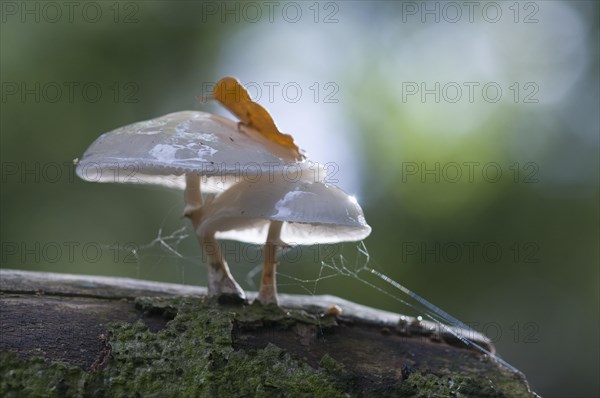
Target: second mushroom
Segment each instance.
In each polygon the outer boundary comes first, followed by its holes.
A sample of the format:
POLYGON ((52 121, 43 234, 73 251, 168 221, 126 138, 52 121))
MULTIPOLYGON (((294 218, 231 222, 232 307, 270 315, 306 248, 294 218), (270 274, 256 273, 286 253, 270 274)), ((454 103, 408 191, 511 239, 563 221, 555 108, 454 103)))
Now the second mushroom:
POLYGON ((300 176, 291 180, 283 175, 276 174, 270 178, 262 178, 256 181, 244 181, 236 184, 209 202, 205 203, 197 232, 199 236, 224 238, 249 243, 264 244, 264 263, 258 299, 262 304, 278 304, 276 281, 276 248, 284 246, 322 244, 362 240, 370 234, 371 228, 366 222, 361 208, 354 198, 335 186, 300 176))

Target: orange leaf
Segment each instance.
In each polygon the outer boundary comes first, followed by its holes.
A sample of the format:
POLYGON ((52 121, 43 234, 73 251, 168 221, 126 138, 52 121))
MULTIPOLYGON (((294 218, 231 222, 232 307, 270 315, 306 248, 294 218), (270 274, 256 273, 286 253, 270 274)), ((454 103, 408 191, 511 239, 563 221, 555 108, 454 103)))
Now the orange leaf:
POLYGON ((213 92, 213 96, 217 100, 239 119, 243 124, 257 131, 264 137, 271 142, 278 144, 292 151, 293 157, 297 160, 303 159, 303 156, 295 143, 291 135, 281 133, 278 129, 268 111, 259 104, 253 101, 247 91, 238 80, 232 77, 224 77, 216 83, 213 92))

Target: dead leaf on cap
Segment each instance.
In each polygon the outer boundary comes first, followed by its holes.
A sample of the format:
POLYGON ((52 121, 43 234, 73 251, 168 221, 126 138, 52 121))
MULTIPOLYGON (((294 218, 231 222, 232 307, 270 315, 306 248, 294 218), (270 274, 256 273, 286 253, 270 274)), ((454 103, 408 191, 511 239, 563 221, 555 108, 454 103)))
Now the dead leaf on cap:
POLYGON ((241 84, 238 80, 232 77, 226 77, 219 80, 214 87, 213 94, 214 98, 224 106, 240 120, 245 125, 257 131, 269 140, 292 150, 296 156, 296 160, 300 160, 303 158, 298 147, 295 143, 291 135, 281 133, 278 129, 273 119, 267 110, 259 104, 253 101, 248 92, 241 84))

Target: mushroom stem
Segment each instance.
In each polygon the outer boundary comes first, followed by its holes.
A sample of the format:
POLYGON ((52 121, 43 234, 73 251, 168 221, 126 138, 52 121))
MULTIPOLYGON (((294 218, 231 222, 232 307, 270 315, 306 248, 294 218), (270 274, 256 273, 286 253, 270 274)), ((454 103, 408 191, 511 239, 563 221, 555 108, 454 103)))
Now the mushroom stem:
POLYGON ((239 285, 234 279, 224 258, 219 247, 219 245, 214 236, 214 233, 205 233, 207 234, 197 235, 198 239, 202 246, 207 259, 208 273, 208 296, 212 297, 224 294, 231 294, 245 300, 245 293, 239 285))
POLYGON ((184 216, 190 218, 196 235, 197 240, 203 249, 206 256, 208 269, 208 296, 212 297, 224 294, 231 294, 245 300, 245 293, 234 279, 222 254, 213 233, 202 233, 200 228, 203 217, 203 203, 200 188, 200 175, 189 173, 186 176, 186 186, 184 194, 185 205, 184 216))
POLYGON ((189 217, 190 214, 195 211, 200 210, 203 204, 200 185, 200 175, 193 173, 186 173, 185 177, 186 183, 184 194, 185 207, 184 211, 184 215, 189 217))
POLYGON ((281 244, 280 234, 283 223, 282 221, 271 221, 268 232, 267 240, 264 247, 264 262, 260 290, 257 298, 259 302, 265 305, 270 304, 278 304, 276 281, 276 267, 278 263, 276 259, 276 252, 277 246, 281 244))

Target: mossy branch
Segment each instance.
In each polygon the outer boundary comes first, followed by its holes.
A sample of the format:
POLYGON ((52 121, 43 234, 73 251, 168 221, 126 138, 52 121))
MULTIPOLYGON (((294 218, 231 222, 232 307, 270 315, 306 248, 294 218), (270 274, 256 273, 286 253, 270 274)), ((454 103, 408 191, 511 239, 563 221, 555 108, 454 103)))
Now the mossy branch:
MULTIPOLYGON (((431 328, 431 324, 407 318, 401 323, 399 315, 366 307, 332 296, 303 296, 281 295, 281 307, 215 302, 205 299, 205 288, 125 279, 0 270, 0 301, 2 306, 0 332, 0 397, 32 396, 310 396, 384 396, 417 397, 435 396, 534 397, 522 374, 509 371, 490 359, 461 345, 460 341, 431 328), (342 308, 344 313, 324 315, 326 308, 335 304, 342 308)), ((485 336, 470 336, 481 344, 489 344, 485 336)))

